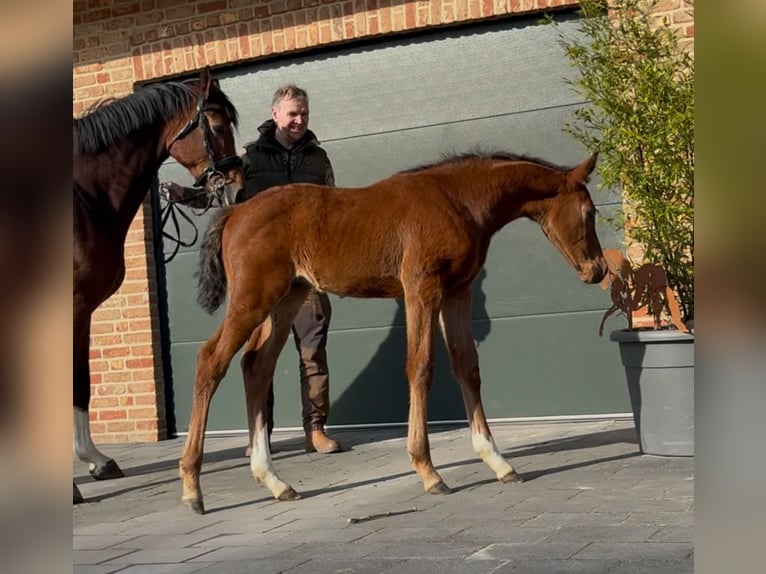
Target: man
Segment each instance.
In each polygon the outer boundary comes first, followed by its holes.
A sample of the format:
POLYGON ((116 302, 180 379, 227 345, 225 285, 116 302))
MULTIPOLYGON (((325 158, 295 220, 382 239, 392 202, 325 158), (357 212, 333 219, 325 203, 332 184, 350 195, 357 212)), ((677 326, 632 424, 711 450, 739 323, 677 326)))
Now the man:
MULTIPOLYGON (((293 183, 313 183, 323 185, 334 185, 333 169, 326 153, 320 146, 315 134, 308 129, 309 117, 309 100, 306 91, 294 85, 288 85, 278 89, 273 96, 271 118, 257 128, 261 135, 253 142, 246 144, 242 156, 246 184, 243 196, 236 199, 239 203, 270 187, 293 183)), ((330 302, 326 294, 312 290, 297 315, 292 328, 295 344, 300 356, 300 371, 303 427, 306 435, 305 446, 307 452, 333 453, 341 450, 341 444, 326 435, 324 428, 329 412, 329 372, 325 350, 331 314, 330 302)), ((191 204, 199 204, 197 192, 166 181, 162 191, 173 200, 191 204)), ((269 435, 273 428, 273 387, 269 391, 268 416, 269 435)))

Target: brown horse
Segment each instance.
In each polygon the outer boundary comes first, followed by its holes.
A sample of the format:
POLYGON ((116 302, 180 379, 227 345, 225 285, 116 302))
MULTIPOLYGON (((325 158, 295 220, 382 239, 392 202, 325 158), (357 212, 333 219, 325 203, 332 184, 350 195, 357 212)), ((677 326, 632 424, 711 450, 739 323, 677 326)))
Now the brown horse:
MULTIPOLYGON (((119 288, 125 274, 124 245, 127 232, 162 163, 171 155, 195 176, 196 184, 223 201, 225 196, 232 197, 244 184, 241 163, 236 153, 232 127, 237 125, 238 118, 236 110, 207 69, 202 72, 198 81, 165 83, 139 88, 135 93, 99 106, 83 117, 73 121, 74 257, 74 366, 73 389, 75 452, 80 459, 89 463, 91 475, 98 479, 121 477, 122 472, 117 464, 97 450, 91 439, 88 414, 90 395, 89 349, 90 319, 95 309, 119 288)), ((82 501, 76 485, 72 496, 75 502, 82 501)))
POLYGON ((466 155, 398 174, 362 189, 339 189, 299 183, 271 189, 238 206, 224 210, 211 223, 202 242, 199 302, 209 313, 215 310, 229 293, 226 319, 199 351, 188 437, 179 465, 183 486, 182 501, 198 513, 205 512, 199 481, 209 403, 234 354, 247 342, 242 362, 250 433, 252 473, 280 500, 292 500, 300 496, 274 472, 265 430, 267 396, 278 356, 285 343, 294 317, 310 287, 344 296, 404 298, 407 327, 407 374, 411 391, 407 448, 412 465, 430 494, 450 492, 432 464, 427 433, 427 398, 434 370, 434 333, 439 323, 464 400, 474 449, 504 483, 522 480, 496 448, 482 407, 478 358, 471 332, 471 284, 483 266, 492 235, 520 216, 534 220, 586 283, 598 283, 608 270, 594 226, 594 206, 585 184, 597 160, 596 154, 573 169, 563 169, 541 161, 512 155, 466 155))

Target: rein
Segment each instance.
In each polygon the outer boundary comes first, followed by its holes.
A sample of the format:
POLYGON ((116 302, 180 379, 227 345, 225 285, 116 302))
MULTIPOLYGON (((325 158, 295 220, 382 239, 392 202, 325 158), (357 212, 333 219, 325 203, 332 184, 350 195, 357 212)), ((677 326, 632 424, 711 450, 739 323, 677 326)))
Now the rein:
MULTIPOLYGON (((178 202, 168 198, 165 206, 161 208, 160 215, 162 237, 169 240, 174 246, 172 252, 163 262, 166 264, 172 261, 178 253, 181 247, 192 247, 196 242, 199 234, 196 226, 192 218, 182 209, 176 205, 178 202), (189 241, 184 241, 181 237, 181 226, 178 215, 190 225, 193 231, 193 238, 189 241), (173 234, 169 233, 166 229, 169 220, 173 228, 173 234)), ((200 216, 207 212, 213 205, 216 196, 209 195, 207 204, 199 213, 192 211, 195 216, 200 216)), ((202 190, 190 197, 198 197, 208 192, 202 190)))

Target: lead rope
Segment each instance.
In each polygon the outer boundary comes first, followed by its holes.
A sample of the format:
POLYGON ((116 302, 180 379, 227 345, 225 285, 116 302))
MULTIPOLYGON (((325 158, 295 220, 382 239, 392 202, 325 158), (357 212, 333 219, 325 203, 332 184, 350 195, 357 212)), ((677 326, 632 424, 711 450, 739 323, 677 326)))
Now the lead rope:
MULTIPOLYGON (((173 260, 179 251, 181 247, 191 247, 196 243, 198 236, 198 230, 192 218, 182 209, 176 205, 178 202, 168 198, 164 207, 162 207, 160 213, 162 237, 169 240, 174 246, 172 252, 169 257, 164 258, 164 264, 167 264, 173 260), (192 227, 194 235, 191 241, 184 241, 181 237, 181 225, 178 218, 178 214, 192 227), (172 235, 166 231, 166 227, 169 220, 171 220, 175 235, 172 235)), ((211 208, 215 198, 211 195, 205 208, 199 213, 193 213, 197 216, 203 215, 211 208)), ((192 195, 184 200, 208 193, 202 189, 198 194, 192 195)))

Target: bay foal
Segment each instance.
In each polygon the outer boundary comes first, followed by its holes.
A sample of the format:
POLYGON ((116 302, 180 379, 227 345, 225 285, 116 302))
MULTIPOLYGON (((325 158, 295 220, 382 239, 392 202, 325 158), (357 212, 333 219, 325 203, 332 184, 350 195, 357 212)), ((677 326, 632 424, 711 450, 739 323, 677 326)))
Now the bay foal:
POLYGON ((440 325, 463 397, 474 449, 503 483, 521 482, 521 478, 497 450, 486 420, 480 396, 479 363, 471 332, 471 285, 485 261, 491 237, 502 227, 521 216, 535 221, 585 283, 598 283, 608 270, 594 226, 595 208, 585 184, 597 160, 596 154, 573 169, 563 169, 539 160, 504 154, 457 156, 429 166, 406 171, 361 189, 341 189, 300 184, 267 190, 251 200, 221 212, 207 230, 201 249, 199 303, 211 313, 229 296, 225 319, 199 352, 188 436, 179 466, 183 485, 182 501, 198 513, 205 512, 200 484, 204 437, 210 401, 236 352, 247 343, 242 363, 251 436, 251 471, 280 500, 293 500, 300 496, 276 474, 269 451, 265 414, 268 390, 279 353, 286 341, 294 317, 310 287, 345 296, 403 298, 406 310, 407 342, 407 373, 410 391, 407 453, 427 492, 436 494, 450 491, 432 464, 427 431, 427 399, 434 372, 434 333, 440 325))

